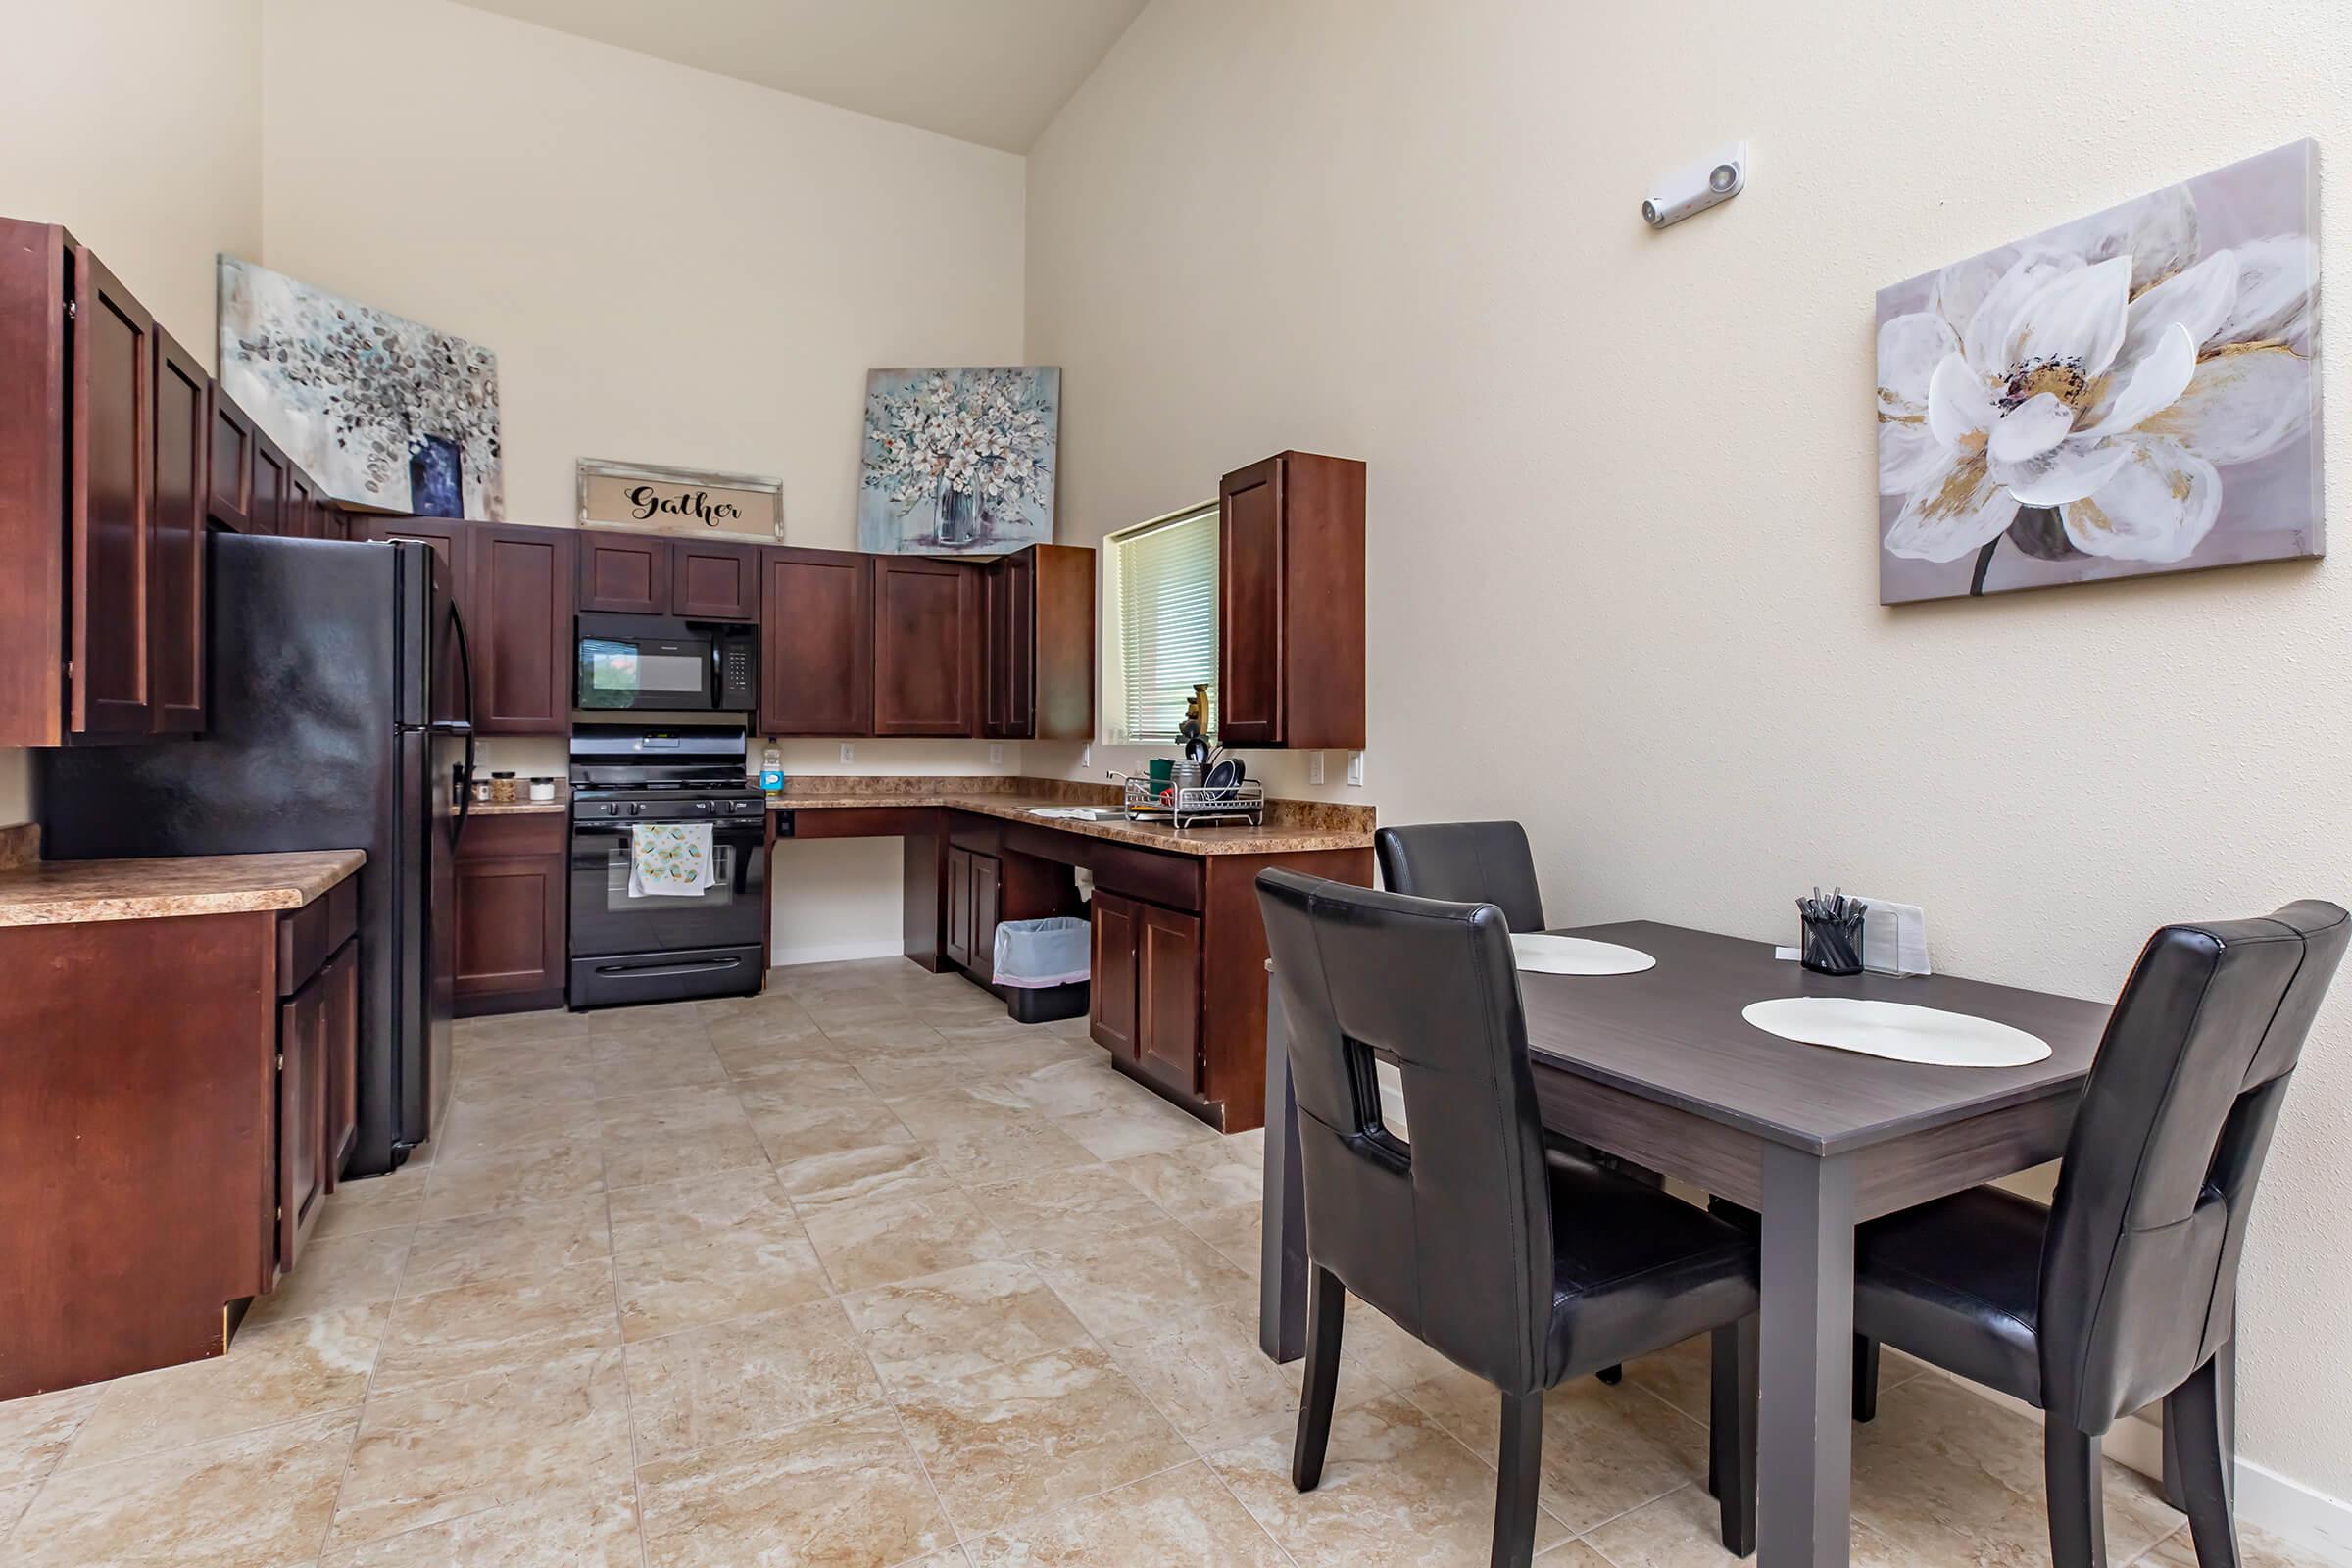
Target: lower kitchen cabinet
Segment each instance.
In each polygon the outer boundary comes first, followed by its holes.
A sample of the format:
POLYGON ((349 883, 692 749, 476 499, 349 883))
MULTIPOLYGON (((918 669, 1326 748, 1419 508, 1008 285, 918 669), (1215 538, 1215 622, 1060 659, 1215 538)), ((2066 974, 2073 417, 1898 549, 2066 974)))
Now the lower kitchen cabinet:
POLYGON ((993 984, 993 961, 1001 901, 1002 861, 996 857, 957 846, 947 851, 947 879, 944 953, 950 962, 983 984, 993 984))
POLYGON ((1099 891, 1094 902, 1092 949, 1093 987, 1090 1028, 1093 1038, 1151 1078, 1189 1097, 1200 1090, 1201 927, 1200 916, 1099 891))
POLYGON ((456 1014, 461 1017, 547 1008, 564 1005, 566 944, 568 816, 561 811, 470 817, 461 838, 456 858, 456 1014))
POLYGON ((222 1354, 245 1300, 276 1290, 302 1258, 356 1136, 360 875, 351 869, 300 907, 0 926, 0 967, 43 982, 0 991, 0 1401, 222 1354))

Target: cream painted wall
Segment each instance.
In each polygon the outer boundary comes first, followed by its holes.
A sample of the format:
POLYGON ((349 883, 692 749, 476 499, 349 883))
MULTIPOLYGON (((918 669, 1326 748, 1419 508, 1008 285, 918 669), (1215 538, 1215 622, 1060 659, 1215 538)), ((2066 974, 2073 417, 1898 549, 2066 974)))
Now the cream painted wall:
MULTIPOLYGON (((210 365, 214 358, 215 253, 221 249, 253 250, 261 244, 261 0, 191 0, 162 7, 149 0, 82 0, 70 6, 20 6, 9 18, 9 46, 0 56, 0 216, 64 223, 97 252, 171 331, 210 365)), ((29 753, 0 747, 0 824, 26 819, 32 811, 29 753)))
MULTIPOLYGON (((2136 0, 2119 9, 1891 8, 1862 0, 1747 9, 1682 0, 1628 7, 1396 0, 1157 0, 1041 139, 1029 167, 1028 355, 1063 365, 1062 536, 1081 541, 1201 496, 1221 470, 1291 445, 1370 461, 1371 760, 1384 819, 1522 816, 1540 848, 1547 904, 1565 919, 1652 916, 1784 940, 1791 892, 1832 881, 1925 905, 1939 965, 1974 977, 2110 996, 2150 929, 2167 919, 2246 915, 2305 894, 2352 902, 2351 571, 2338 560, 1888 611, 1875 603, 1872 306, 1875 287, 2300 136, 2352 146, 2352 107, 2334 64, 2352 54, 2352 10, 2280 0, 2136 0), (1753 138, 1753 182, 1736 204, 1654 235, 1636 217, 1646 179, 1736 135, 1753 138)), ((2244 1269, 2244 1454, 2323 1494, 2352 1497, 2352 1383, 2332 1373, 2352 1338, 2352 1235, 2338 1172, 2352 1130, 2352 1004, 2324 1014, 2281 1124, 2244 1269)), ((2352 497, 2352 343, 2330 323, 2328 488, 2352 497)), ((2352 258, 2351 201, 2332 201, 2324 244, 2352 258)))

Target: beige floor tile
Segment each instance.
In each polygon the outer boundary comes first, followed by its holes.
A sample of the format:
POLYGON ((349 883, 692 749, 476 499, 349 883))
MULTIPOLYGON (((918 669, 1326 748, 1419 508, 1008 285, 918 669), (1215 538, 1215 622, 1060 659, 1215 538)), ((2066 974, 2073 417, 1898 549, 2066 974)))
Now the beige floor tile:
POLYGON ((1571 1540, 1537 1553, 1533 1560, 1544 1568, 1614 1568, 1616 1567, 1587 1544, 1571 1540))
POLYGON ((605 1194, 593 1192, 547 1202, 422 1224, 411 1234, 409 1254, 399 1289, 402 1298, 501 1278, 542 1275, 574 1263, 609 1256, 612 1249, 605 1194))
POLYGON ((618 1190, 609 1195, 613 1250, 638 1250, 750 1223, 791 1223, 793 1210, 772 1169, 762 1164, 671 1182, 618 1190))
POLYGON ((768 1163, 766 1152, 731 1091, 695 1091, 656 1096, 605 1121, 601 1130, 606 1185, 612 1189, 648 1185, 768 1163))
POLYGON ((835 1290, 849 1292, 933 1274, 1008 1254, 1012 1247, 960 1192, 938 1192, 845 1202, 810 1211, 804 1221, 835 1290))
MULTIPOLYGON (((1700 1335, 1628 1364, 1627 1378, 1648 1390, 1702 1425, 1708 1417, 1711 1353, 1711 1336, 1700 1335)), ((1897 1351, 1882 1350, 1881 1396, 1929 1370, 1924 1364, 1897 1351)))
POLYGON ((887 1568, 953 1546, 956 1538, 895 1416, 879 1408, 817 1419, 768 1436, 709 1447, 684 1457, 651 1462, 640 1469, 648 1563, 657 1568, 887 1568))
POLYGON ((997 1259, 850 1295, 843 1302, 883 1378, 897 1388, 1009 1364, 1085 1342, 1086 1331, 1033 1270, 1018 1261, 997 1259))
POLYGON ((299 1317, 388 1301, 395 1295, 406 1257, 409 1232, 401 1230, 383 1230, 312 1241, 304 1247, 297 1269, 281 1278, 273 1292, 256 1298, 242 1326, 247 1330, 299 1317))
POLYGON ((892 1109, 916 1137, 935 1141, 953 1136, 996 1137, 1045 1125, 1047 1120, 1008 1094, 993 1093, 984 1086, 961 1086, 950 1090, 936 1090, 892 1101, 892 1109))
POLYGON ((390 1175, 346 1181, 326 1200, 311 1236, 314 1242, 344 1235, 406 1227, 422 1218, 429 1166, 417 1166, 413 1161, 390 1175))
POLYGON ((374 1373, 373 1396, 401 1393, 431 1383, 512 1371, 550 1359, 618 1345, 619 1331, 610 1259, 598 1257, 536 1275, 494 1278, 402 1298, 394 1305, 374 1373))
POLYGON ((1190 1450, 1103 1351, 1079 1346, 1008 1366, 918 1386, 900 1394, 899 1408, 906 1430, 959 1533, 965 1537, 1174 1466, 1192 1457, 1190 1450))
POLYGON ((1263 1176, 1257 1159, 1246 1149, 1237 1149, 1222 1138, 1195 1143, 1165 1153, 1141 1155, 1117 1161, 1113 1167, 1166 1211, 1180 1220, 1260 1201, 1263 1176))
MULTIPOLYGON (((1492 1540, 1495 1479, 1493 1471, 1427 1415, 1400 1397, 1386 1396, 1335 1414, 1321 1484, 1314 1493, 1298 1494, 1291 1484, 1291 1441, 1288 1434, 1269 1434, 1208 1457, 1247 1508, 1302 1568, 1428 1568, 1428 1564, 1484 1563, 1492 1540)), ((1559 1521, 1539 1510, 1536 1544, 1540 1551, 1567 1538, 1559 1521)))
POLYGON ((1041 1249, 1026 1255, 1090 1332, 1108 1340, 1152 1333, 1179 1317, 1205 1309, 1241 1306, 1254 1301, 1254 1283, 1203 1242, 1167 1220, 1158 1227, 1041 1249))
MULTIPOLYGON (((1856 1429, 1852 1490, 1854 1517, 1915 1558, 1941 1565, 2003 1565, 2038 1561, 2046 1548, 2047 1531, 2040 1426, 2023 1416, 1997 1406, 1944 1377, 1920 1377, 1881 1396, 1877 1421, 1856 1429)), ((2128 1563, 2179 1529, 2182 1517, 2166 1506, 2147 1480, 2112 1462, 2104 1467, 2104 1506, 2111 1560, 2128 1563)))
POLYGON ((1201 1238, 1236 1266, 1255 1279, 1261 1269, 1262 1206, 1254 1200, 1235 1207, 1188 1216, 1182 1222, 1186 1228, 1201 1238))
POLYGON ((0 1543, 4 1543, 15 1524, 27 1508, 40 1489, 40 1483, 26 1483, 19 1485, 0 1487, 0 1543))
POLYGON ((1111 1565, 1182 1565, 1186 1568, 1289 1568, 1290 1559, 1244 1509, 1224 1483, 1202 1463, 1195 1462, 1014 1524, 971 1543, 975 1568, 1107 1568, 1111 1565))
POLYGON ((532 1504, 564 1514, 571 1505, 563 1498, 608 1499, 626 1482, 630 1461, 626 1386, 620 1351, 612 1349, 574 1355, 509 1372, 477 1375, 395 1395, 373 1394, 365 1407, 327 1545, 330 1552, 488 1509, 532 1504))
MULTIPOLYGON (((1721 1568, 1729 1560, 1721 1539, 1721 1508, 1701 1484, 1689 1485, 1604 1524, 1583 1539, 1614 1568, 1721 1568)), ((1849 1544, 1851 1568, 1925 1568, 1859 1524, 1851 1526, 1849 1544)))
POLYGON ((978 1081, 1014 1082, 1037 1072, 1074 1064, 1108 1070, 1101 1060, 1103 1052, 1090 1044, 1072 1041, 1035 1026, 1012 1025, 1013 1033, 1000 1033, 950 1045, 965 1057, 967 1071, 978 1081))
POLYGON ((780 1167, 811 1157, 893 1143, 910 1143, 916 1141, 889 1105, 867 1090, 859 1098, 820 1106, 781 1106, 755 1097, 751 1124, 767 1157, 780 1167))
POLYGON ((604 1158, 597 1139, 584 1138, 518 1145, 501 1152, 468 1159, 438 1161, 432 1170, 421 1219, 443 1219, 563 1199, 604 1190, 604 1158))
POLYGON ((917 1040, 886 1045, 881 1039, 870 1037, 846 1042, 839 1034, 831 1037, 844 1059, 850 1061, 872 1092, 889 1102, 927 1097, 960 1083, 964 1062, 960 1053, 943 1043, 925 1046, 917 1040))
POLYGON ((1366 1302, 1350 1294, 1343 1318, 1343 1351, 1368 1374, 1392 1389, 1401 1392, 1434 1379, 1442 1380, 1455 1376, 1460 1370, 1449 1360, 1396 1325, 1366 1302))
POLYGON ((762 1436, 810 1419, 880 1402, 884 1391, 861 1341, 840 1303, 827 1299, 637 1342, 627 1351, 631 1411, 640 1462, 670 1457, 718 1444, 762 1436))
POLYGON ((463 1019, 456 1022, 453 1035, 457 1044, 502 1046, 587 1039, 590 1031, 590 1015, 561 1010, 550 1010, 463 1019))
MULTIPOLYGON (((2240 1521, 2238 1529, 2241 1568, 2326 1568, 2336 1559, 2301 1547, 2240 1521)), ((2184 1528, 2161 1543, 2133 1568, 2199 1568, 2190 1533, 2184 1528)))
POLYGON ((594 1069, 600 1101, 687 1089, 723 1089, 728 1083, 727 1073, 712 1049, 700 1038, 675 1040, 598 1054, 594 1069))
POLYGON ((487 1098, 510 1103, 518 1101, 571 1102, 595 1099, 594 1051, 584 1035, 570 1040, 534 1044, 525 1049, 458 1043, 453 1052, 453 1079, 458 1091, 469 1098, 487 1098))
POLYGON ((564 1099, 521 1092, 474 1098, 461 1089, 436 1133, 437 1158, 476 1158, 497 1155, 514 1145, 594 1137, 599 1120, 593 1100, 564 1099))
POLYGON ((705 1043, 707 1032, 696 1001, 595 1010, 586 1014, 589 1037, 601 1053, 615 1045, 626 1049, 674 1042, 705 1043))
POLYGON ((1069 1116, 1126 1105, 1136 1097, 1151 1094, 1110 1067, 1106 1054, 1087 1042, 1084 1054, 1005 1078, 1001 1085, 1030 1108, 1049 1116, 1069 1116))
POLYGON ((49 1474, 102 1399, 108 1386, 90 1385, 0 1402, 0 1487, 16 1487, 38 1483, 49 1474))
POLYGON ((1219 1137, 1217 1131, 1154 1096, 1120 1105, 1057 1119, 1056 1126, 1096 1156, 1105 1160, 1117 1160, 1144 1154, 1158 1153, 1219 1137))
POLYGON ((818 1111, 837 1106, 867 1103, 877 1098, 853 1066, 838 1059, 805 1057, 762 1062, 729 1074, 745 1108, 750 1114, 818 1111))
POLYGON ((822 1036, 817 1023, 805 1009, 788 1000, 779 999, 765 1005, 717 1016, 705 1015, 707 1041, 724 1056, 728 1051, 810 1040, 822 1036))
POLYGON ((721 1320, 801 1304, 827 1295, 826 1279, 814 1250, 797 1222, 768 1219, 620 1254, 615 1260, 624 1338, 636 1341, 721 1320))
MULTIPOLYGON (((1706 1430, 1640 1388, 1612 1387, 1585 1378, 1559 1387, 1545 1395, 1541 1497, 1545 1508, 1577 1535, 1693 1481, 1703 1481, 1706 1471, 1706 1430)), ((1401 1392, 1488 1462, 1494 1462, 1499 1425, 1499 1393, 1472 1374, 1454 1369, 1446 1376, 1401 1392)))
POLYGON ((939 1163, 933 1145, 917 1141, 890 1143, 776 1161, 775 1172, 797 1210, 805 1215, 837 1203, 951 1189, 956 1185, 939 1163))
POLYGON ((805 1064, 825 1063, 847 1067, 840 1049, 830 1039, 812 1028, 806 1034, 751 1040, 724 1038, 715 1042, 712 1049, 732 1081, 746 1086, 773 1069, 805 1064))
POLYGON ((347 1308, 239 1332, 225 1355, 111 1382, 62 1462, 63 1470, 78 1469, 227 1436, 285 1421, 358 1407, 366 1395, 387 1318, 383 1305, 347 1308))
POLYGON ((329 1550, 319 1568, 643 1568, 633 1475, 607 1463, 597 1485, 564 1483, 535 1492, 517 1501, 414 1529, 375 1542, 329 1550))
POLYGON ((124 1461, 52 1475, 6 1543, 11 1568, 88 1568, 104 1564, 168 1564, 174 1568, 295 1568, 315 1562, 351 1448, 358 1416, 347 1411, 270 1427, 124 1461))
POLYGON ((1167 1216, 1111 1166, 1092 1162, 972 1189, 974 1200, 1009 1239, 1024 1250, 1164 1226, 1167 1216))
MULTIPOLYGON (((1195 1312, 1161 1330, 1113 1341, 1108 1347, 1113 1358, 1179 1432, 1200 1452, 1212 1452, 1265 1433, 1290 1432, 1296 1427, 1303 1363, 1281 1366, 1269 1360, 1258 1347, 1254 1322, 1232 1310, 1195 1312)), ((1358 1379, 1353 1393, 1361 1396, 1373 1393, 1369 1380, 1358 1379)))
POLYGON ((939 1165, 957 1181, 968 1186, 988 1185, 1047 1171, 1057 1171, 1095 1163, 1096 1156, 1054 1122, 1039 1118, 994 1134, 973 1130, 956 1133, 933 1141, 939 1165))

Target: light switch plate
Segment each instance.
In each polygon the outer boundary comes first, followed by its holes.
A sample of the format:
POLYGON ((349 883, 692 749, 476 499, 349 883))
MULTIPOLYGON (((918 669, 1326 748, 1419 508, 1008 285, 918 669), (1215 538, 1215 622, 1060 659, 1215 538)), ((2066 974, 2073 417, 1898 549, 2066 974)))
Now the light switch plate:
POLYGON ((1322 785, 1325 781, 1325 760, 1324 755, 1320 750, 1310 753, 1308 763, 1308 781, 1310 785, 1322 785))
POLYGON ((1348 753, 1347 782, 1351 786, 1361 787, 1364 783, 1365 754, 1359 750, 1348 753))
POLYGON ((850 763, 855 761, 855 748, 853 744, 845 742, 840 745, 839 752, 839 760, 843 763, 850 763))
POLYGON ((1082 747, 1081 755, 1079 760, 1079 765, 1083 768, 1091 767, 1092 761, 1092 745, 1088 743, 1082 747))
POLYGON ((1004 760, 1004 746, 1000 743, 991 743, 988 748, 988 760, 991 764, 1001 764, 1004 760))

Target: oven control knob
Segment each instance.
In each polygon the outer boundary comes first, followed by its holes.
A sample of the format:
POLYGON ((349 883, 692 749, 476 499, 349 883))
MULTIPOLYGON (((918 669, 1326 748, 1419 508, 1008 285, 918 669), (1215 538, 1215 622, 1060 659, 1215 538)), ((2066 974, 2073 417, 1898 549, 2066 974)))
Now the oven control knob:
POLYGON ((642 802, 631 802, 628 807, 629 815, 642 815, 646 809, 642 802))
POLYGON ((708 814, 711 812, 713 808, 712 803, 707 800, 698 800, 694 804, 696 811, 708 814))
POLYGON ((618 803, 605 803, 602 808, 605 815, 619 815, 620 807, 618 803))

